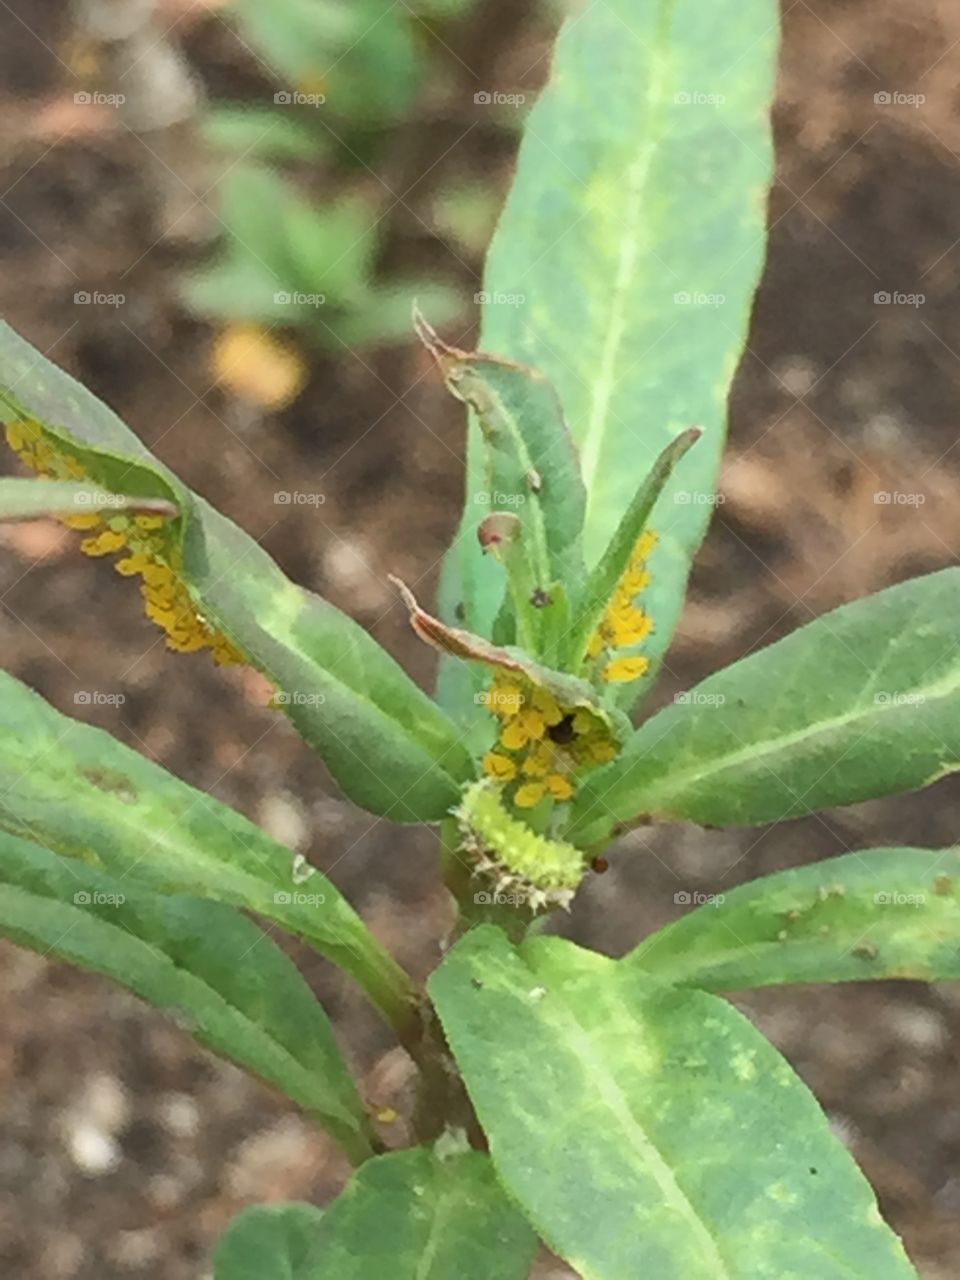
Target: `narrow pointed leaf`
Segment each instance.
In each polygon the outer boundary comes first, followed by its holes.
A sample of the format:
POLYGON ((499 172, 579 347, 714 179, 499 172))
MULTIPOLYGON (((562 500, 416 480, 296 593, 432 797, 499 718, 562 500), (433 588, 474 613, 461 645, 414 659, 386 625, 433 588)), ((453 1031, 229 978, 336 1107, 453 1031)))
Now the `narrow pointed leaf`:
POLYGON ((959 849, 881 848, 864 850, 764 877, 730 890, 647 937, 621 963, 676 984, 717 991, 790 983, 835 982, 866 979, 955 980, 960 978, 960 853, 959 849))
POLYGON ((499 1178, 545 1240, 585 1280, 779 1280, 816 1276, 820 1280, 904 1280, 915 1275, 896 1237, 882 1223, 870 1188, 845 1149, 833 1138, 817 1102, 776 1051, 732 1005, 706 993, 673 988, 558 938, 534 938, 517 951, 498 930, 482 926, 469 933, 445 960, 429 984, 447 1035, 487 1135, 499 1178))
MULTIPOLYGON (((774 0, 746 0, 740 5, 704 5, 698 0, 610 0, 575 13, 560 34, 548 85, 527 117, 515 180, 487 261, 481 346, 538 369, 555 386, 579 450, 588 495, 583 543, 588 565, 595 564, 661 449, 692 421, 704 424, 704 440, 679 466, 657 505, 653 520, 662 538, 652 563, 651 610, 658 626, 649 651, 655 660, 665 652, 681 608, 689 562, 707 526, 723 444, 728 390, 745 338, 750 305, 763 260, 766 194, 773 170, 769 108, 775 75, 779 7, 774 0)), ((466 535, 458 540, 445 567, 444 610, 465 606, 471 628, 488 635, 501 595, 495 567, 479 558, 466 535)), ((481 441, 472 431, 467 504, 484 486, 481 441)), ((450 668, 444 696, 455 697, 458 669, 450 668)))
POLYGON ((577 622, 568 638, 565 650, 565 665, 577 672, 584 659, 589 641, 600 622, 606 608, 630 564, 632 553, 648 525, 655 504, 677 465, 702 434, 701 428, 691 427, 666 446, 626 510, 610 542, 590 574, 577 601, 576 613, 577 622))
POLYGON ((0 832, 0 933, 21 944, 109 977, 180 1020, 197 1040, 261 1076, 311 1112, 343 1145, 355 1160, 371 1155, 368 1120, 323 1011, 293 963, 258 927, 231 908, 194 899, 155 894, 28 842, 0 832))
MULTIPOLYGON (((473 495, 473 506, 465 513, 465 521, 475 527, 487 513, 505 512, 516 516, 522 527, 521 545, 534 587, 545 594, 554 580, 578 583, 584 571, 581 538, 586 498, 574 444, 553 386, 534 369, 521 366, 499 355, 461 351, 442 342, 419 313, 417 317, 418 333, 437 361, 450 392, 473 409, 483 441, 485 487, 473 495)), ((466 624, 475 627, 467 604, 466 624)), ((476 555, 476 541, 469 548, 476 555)))
POLYGON ((952 568, 911 580, 828 613, 776 643, 715 674, 646 722, 618 759, 589 777, 575 800, 571 837, 589 845, 606 837, 614 825, 646 815, 716 825, 759 824, 925 786, 960 767, 960 570, 952 568))
POLYGON ((160 891, 193 895, 251 909, 303 937, 358 980, 396 1026, 409 1017, 409 983, 401 970, 381 947, 334 885, 319 873, 294 875, 294 854, 230 808, 191 787, 101 731, 65 717, 9 675, 0 672, 0 829, 46 846, 58 854, 116 878, 160 891))
POLYGON ((471 1150, 439 1156, 440 1144, 433 1150, 417 1148, 380 1156, 364 1164, 337 1199, 320 1215, 299 1214, 282 1224, 259 1209, 249 1210, 232 1223, 217 1253, 215 1280, 273 1280, 274 1275, 292 1280, 425 1280, 526 1280, 537 1245, 536 1237, 498 1185, 488 1156, 471 1150), (250 1270, 250 1260, 255 1257, 267 1262, 266 1240, 287 1260, 287 1270, 250 1270), (279 1239, 281 1224, 287 1239, 279 1239))
MULTIPOLYGON (((152 615, 166 628, 170 645, 182 648, 210 648, 220 661, 247 661, 266 674, 279 690, 278 705, 325 760, 344 791, 361 806, 399 821, 439 820, 445 814, 473 767, 455 726, 362 627, 328 603, 292 583, 259 544, 189 490, 153 458, 113 412, 4 325, 0 327, 0 417, 13 447, 44 475, 59 479, 83 477, 116 493, 162 499, 178 508, 180 517, 161 530, 146 531, 114 514, 104 531, 110 550, 146 548, 142 555, 125 556, 123 572, 143 576, 142 590, 149 593, 151 574, 162 578, 152 615)), ((291 502, 291 494, 281 491, 276 496, 279 512, 291 502)), ((102 544, 90 554, 105 554, 102 544)))

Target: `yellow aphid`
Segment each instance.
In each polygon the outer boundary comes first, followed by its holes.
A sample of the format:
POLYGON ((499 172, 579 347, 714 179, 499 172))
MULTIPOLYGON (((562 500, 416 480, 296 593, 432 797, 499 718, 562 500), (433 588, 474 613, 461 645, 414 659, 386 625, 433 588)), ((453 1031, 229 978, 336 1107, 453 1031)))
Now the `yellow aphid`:
POLYGON ((98 515, 90 514, 80 514, 82 515, 66 516, 62 517, 63 523, 74 530, 82 531, 95 529, 101 526, 101 520, 98 515))
POLYGON ((546 784, 548 789, 555 799, 562 801, 567 800, 572 797, 575 789, 573 785, 565 775, 553 774, 548 777, 546 784))
POLYGON ((122 531, 115 531, 111 529, 106 529, 94 537, 84 539, 81 544, 81 550, 86 554, 93 557, 111 554, 124 548, 127 544, 127 534, 122 531))
MULTIPOLYGON (((645 530, 637 540, 626 568, 608 604, 605 614, 588 642, 587 657, 594 661, 600 659, 603 654, 633 648, 642 643, 653 631, 653 620, 647 612, 635 603, 636 598, 649 584, 651 577, 644 564, 657 543, 657 536, 652 530, 645 530)), ((605 681, 622 682, 639 678, 649 670, 649 659, 636 656, 621 656, 613 658, 602 666, 600 674, 605 681)))
POLYGON ((516 777, 517 771, 517 764, 508 756, 494 752, 488 752, 483 759, 483 766, 486 773, 500 781, 509 781, 516 777))
MULTIPOLYGON (((142 576, 141 591, 148 616, 166 631, 168 647, 185 653, 209 647, 217 664, 239 664, 246 660, 237 648, 201 616, 177 570, 179 549, 171 543, 168 518, 155 514, 103 516, 86 512, 61 518, 71 528, 98 532, 82 540, 80 549, 90 556, 102 556, 128 549, 129 553, 114 565, 123 576, 142 576)), ((84 464, 55 440, 46 439, 43 427, 33 419, 8 423, 5 430, 6 441, 26 465, 41 475, 63 480, 90 478, 84 464)))
POLYGON ((538 804, 544 797, 546 793, 546 785, 541 782, 531 782, 519 787, 513 797, 514 804, 520 808, 531 808, 538 804))
POLYGON ((632 657, 622 657, 614 659, 603 668, 603 676, 606 681, 614 683, 631 681, 645 675, 649 668, 650 662, 646 656, 636 656, 632 657))

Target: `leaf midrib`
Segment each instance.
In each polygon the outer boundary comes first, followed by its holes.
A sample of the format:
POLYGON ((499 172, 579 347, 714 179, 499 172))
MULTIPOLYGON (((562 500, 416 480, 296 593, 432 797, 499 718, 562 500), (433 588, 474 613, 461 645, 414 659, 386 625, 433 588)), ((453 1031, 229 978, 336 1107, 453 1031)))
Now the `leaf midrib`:
MULTIPOLYGON (((696 765, 683 769, 670 770, 664 780, 668 785, 664 792, 669 796, 741 764, 772 757, 812 738, 852 724, 859 720, 877 717, 894 712, 904 713, 910 709, 909 704, 885 703, 858 704, 846 713, 819 721, 773 739, 765 739, 760 743, 747 745, 740 749, 711 759, 704 765, 696 765)), ((912 686, 909 692, 923 695, 925 704, 950 697, 960 691, 960 667, 956 672, 928 686, 912 686)), ((618 786, 641 761, 637 760, 614 785, 618 786)))
POLYGON ((663 0, 652 61, 653 66, 644 100, 651 123, 648 139, 630 167, 628 197, 623 221, 624 231, 609 307, 609 320, 602 344, 598 375, 593 384, 590 411, 581 446, 581 468, 587 495, 583 529, 589 529, 592 509, 598 500, 596 481, 604 440, 604 430, 615 385, 615 366, 627 329, 626 307, 640 259, 641 222, 649 179, 655 157, 664 139, 662 116, 657 110, 668 75, 667 43, 675 0, 663 0))
MULTIPOLYGON (((665 1202, 673 1206, 682 1220, 686 1220, 701 1246, 704 1260, 712 1264, 714 1280, 735 1280, 722 1255, 717 1241, 680 1185, 673 1171, 633 1112, 630 1102, 610 1068, 611 1059, 593 1041, 572 1007, 554 987, 551 1003, 561 1042, 569 1045, 583 1067, 593 1094, 601 1097, 622 1129, 627 1139, 662 1192, 665 1202)), ((616 1001, 622 1005, 627 1022, 636 1021, 636 1012, 617 994, 616 1001)), ((536 965, 526 962, 535 977, 543 977, 536 965)))

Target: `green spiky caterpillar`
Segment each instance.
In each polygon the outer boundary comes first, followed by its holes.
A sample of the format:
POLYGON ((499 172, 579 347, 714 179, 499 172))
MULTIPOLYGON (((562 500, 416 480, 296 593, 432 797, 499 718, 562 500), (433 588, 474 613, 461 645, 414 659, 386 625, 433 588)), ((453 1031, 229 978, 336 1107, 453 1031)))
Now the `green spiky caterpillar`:
POLYGON ((503 805, 497 787, 488 780, 482 780, 467 788, 455 813, 461 836, 461 849, 471 860, 475 873, 489 879, 495 894, 509 893, 514 895, 534 912, 553 906, 568 908, 586 870, 583 852, 567 842, 552 840, 531 830, 525 823, 510 815, 503 805))

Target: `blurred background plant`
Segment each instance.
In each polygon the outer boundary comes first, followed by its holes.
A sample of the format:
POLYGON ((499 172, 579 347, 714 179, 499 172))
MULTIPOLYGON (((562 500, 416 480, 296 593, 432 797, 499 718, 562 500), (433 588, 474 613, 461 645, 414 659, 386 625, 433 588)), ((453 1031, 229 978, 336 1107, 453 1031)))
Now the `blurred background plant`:
MULTIPOLYGON (((474 291, 469 286, 491 232, 501 191, 440 163, 473 128, 512 139, 522 125, 524 94, 502 95, 481 86, 457 49, 470 44, 470 23, 478 0, 283 0, 266 6, 252 0, 151 3, 147 0, 78 0, 79 30, 70 44, 68 68, 88 85, 86 106, 117 106, 132 128, 149 133, 189 121, 208 149, 216 177, 204 193, 218 216, 216 243, 182 273, 181 299, 191 311, 218 326, 210 357, 215 380, 263 409, 280 409, 297 397, 307 380, 306 351, 390 344, 408 336, 413 299, 438 323, 468 317, 474 291), (205 67, 205 85, 161 22, 172 15, 176 28, 187 27, 203 54, 219 45, 220 66, 205 67), (452 124, 461 130, 437 155, 430 136, 448 132, 452 124), (124 101, 114 104, 96 86, 122 82, 124 101), (439 240, 449 249, 440 264, 425 251, 439 240), (136 107, 147 88, 150 112, 136 107), (230 70, 222 62, 231 33, 230 70), (167 105, 158 117, 157 98, 167 105)), ((542 0, 548 22, 556 23, 562 4, 542 0)))

